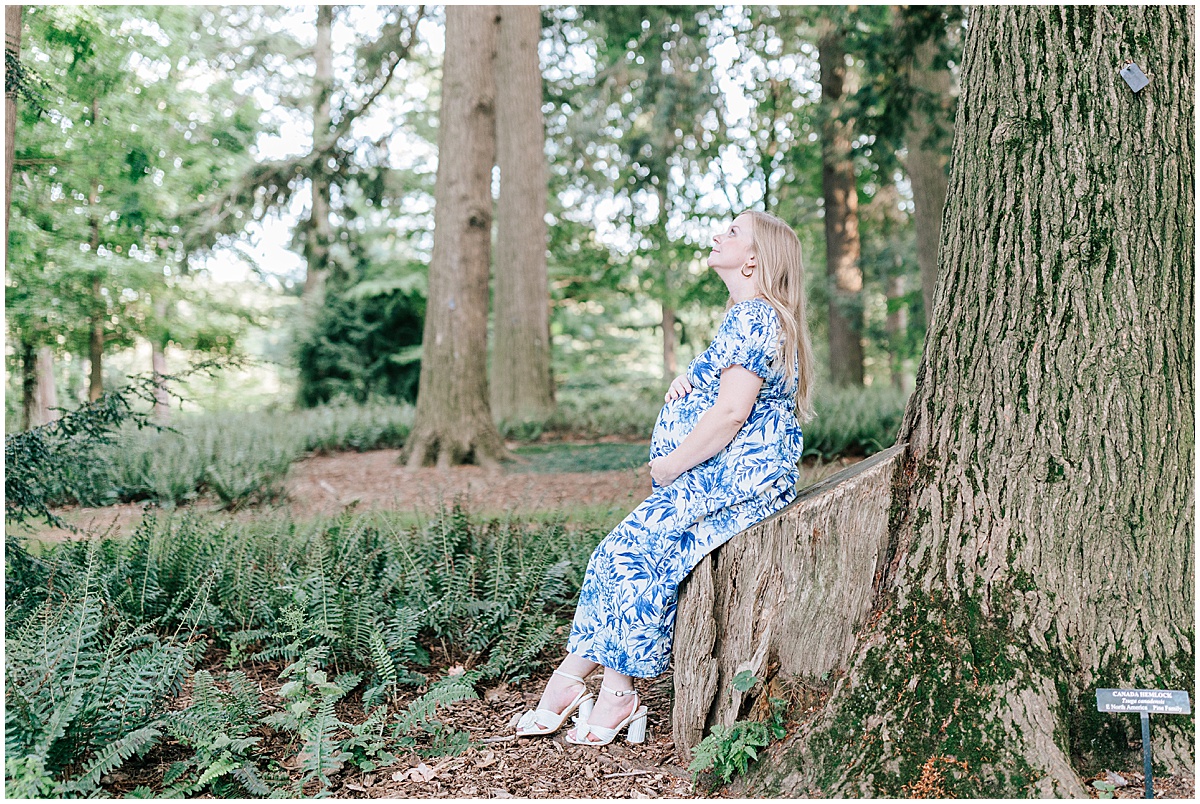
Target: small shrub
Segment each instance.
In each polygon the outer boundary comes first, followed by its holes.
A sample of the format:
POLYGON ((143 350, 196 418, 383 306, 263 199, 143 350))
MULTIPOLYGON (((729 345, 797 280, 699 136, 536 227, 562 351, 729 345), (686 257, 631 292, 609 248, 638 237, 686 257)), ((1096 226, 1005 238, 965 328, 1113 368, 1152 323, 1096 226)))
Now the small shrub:
MULTIPOLYGON (((750 762, 758 760, 760 749, 767 747, 772 741, 782 739, 786 734, 785 721, 786 701, 772 697, 770 704, 770 714, 767 721, 736 721, 730 726, 714 725, 711 731, 694 750, 689 768, 698 784, 702 774, 710 771, 727 785, 735 775, 746 774, 750 762)), ((757 678, 747 671, 734 678, 734 688, 745 693, 758 682, 757 678)))

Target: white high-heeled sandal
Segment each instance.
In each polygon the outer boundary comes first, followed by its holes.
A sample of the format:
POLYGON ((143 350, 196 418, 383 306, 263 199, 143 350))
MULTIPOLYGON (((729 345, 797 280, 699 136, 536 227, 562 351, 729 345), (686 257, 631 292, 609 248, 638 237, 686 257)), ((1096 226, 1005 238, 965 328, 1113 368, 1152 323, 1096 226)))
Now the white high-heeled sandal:
POLYGON ((603 746, 612 742, 623 728, 627 729, 626 738, 630 744, 641 744, 646 738, 648 708, 640 705, 636 690, 617 691, 601 684, 601 690, 606 691, 619 698, 632 694, 635 698, 635 707, 632 713, 613 728, 598 726, 587 722, 588 715, 581 714, 575 718, 576 728, 576 735, 573 739, 569 734, 565 736, 567 742, 578 745, 603 746), (599 740, 588 740, 589 733, 599 737, 599 740))
POLYGON ((551 735, 559 730, 571 715, 577 711, 585 719, 591 712, 594 705, 594 696, 587 690, 585 678, 566 673, 556 669, 553 674, 565 677, 584 685, 582 691, 560 712, 544 709, 527 710, 521 717, 516 726, 516 737, 551 735))

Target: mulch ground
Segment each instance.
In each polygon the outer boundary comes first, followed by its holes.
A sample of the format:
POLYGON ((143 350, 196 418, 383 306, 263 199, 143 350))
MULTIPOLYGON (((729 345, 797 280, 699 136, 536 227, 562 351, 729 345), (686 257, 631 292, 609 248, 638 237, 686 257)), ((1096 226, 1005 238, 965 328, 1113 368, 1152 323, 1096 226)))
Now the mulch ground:
POLYGON ((566 727, 550 737, 514 738, 510 725, 525 709, 535 707, 549 672, 510 687, 504 684, 483 691, 479 700, 458 702, 442 719, 448 725, 469 731, 477 744, 458 756, 423 759, 412 755, 393 768, 370 774, 347 773, 333 796, 341 798, 661 798, 703 797, 694 787, 687 769, 677 764, 670 732, 670 693, 672 682, 669 673, 649 683, 637 682, 641 698, 651 711, 646 742, 634 746, 621 739, 605 747, 592 748, 565 743, 566 727))
MULTIPOLYGON (((683 798, 720 797, 720 793, 696 788, 686 768, 678 764, 670 732, 672 675, 668 673, 650 682, 636 680, 641 700, 650 710, 646 742, 630 746, 623 737, 606 747, 592 748, 565 743, 566 728, 548 737, 517 739, 511 725, 524 710, 535 707, 552 668, 517 684, 500 683, 480 691, 479 699, 462 701, 438 712, 437 719, 450 728, 469 732, 472 745, 459 755, 424 757, 414 752, 399 754, 395 765, 366 774, 350 764, 332 777, 331 796, 338 798, 683 798)), ((172 763, 191 754, 170 737, 141 760, 133 759, 101 781, 107 792, 121 797, 141 785, 160 791, 163 774, 172 763)), ((302 778, 294 763, 299 746, 294 735, 261 726, 253 733, 260 738, 257 755, 284 758, 283 767, 294 780, 302 778)), ((287 662, 246 663, 238 668, 259 686, 265 714, 279 710, 279 676, 287 662)), ((360 722, 364 716, 357 693, 338 703, 337 714, 344 722, 360 722)), ((202 664, 221 682, 226 651, 211 647, 202 664)), ((184 710, 191 702, 191 679, 170 707, 184 710)), ((403 708, 417 695, 414 690, 393 703, 393 712, 403 708)), ((319 793, 314 783, 305 795, 319 793)))

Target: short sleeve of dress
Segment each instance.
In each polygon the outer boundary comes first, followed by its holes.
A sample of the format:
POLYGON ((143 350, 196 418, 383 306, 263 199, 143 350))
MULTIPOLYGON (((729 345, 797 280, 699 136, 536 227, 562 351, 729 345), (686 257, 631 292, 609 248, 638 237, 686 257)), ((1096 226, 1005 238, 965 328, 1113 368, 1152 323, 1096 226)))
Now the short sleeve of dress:
POLYGON ((766 301, 750 300, 734 305, 727 313, 710 348, 715 369, 719 371, 736 364, 744 367, 763 379, 767 379, 771 373, 771 363, 775 354, 778 335, 778 320, 773 308, 766 301))

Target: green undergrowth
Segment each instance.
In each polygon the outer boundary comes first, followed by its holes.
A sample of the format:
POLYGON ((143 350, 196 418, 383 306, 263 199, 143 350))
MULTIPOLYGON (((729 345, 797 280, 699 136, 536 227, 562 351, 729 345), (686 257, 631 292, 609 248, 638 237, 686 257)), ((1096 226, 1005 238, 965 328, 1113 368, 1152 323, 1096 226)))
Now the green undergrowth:
POLYGON ((62 473, 46 493, 55 503, 74 502, 94 506, 147 499, 161 505, 180 505, 208 492, 232 508, 281 499, 289 469, 296 460, 311 454, 401 447, 410 431, 413 417, 412 405, 377 404, 329 406, 301 411, 205 414, 188 416, 172 423, 170 430, 126 427, 114 434, 113 443, 96 446, 94 452, 62 473))
POLYGON ((551 443, 521 446, 513 451, 521 462, 512 464, 506 470, 515 473, 540 473, 593 472, 637 469, 646 464, 649 457, 649 443, 609 443, 590 444, 551 443))
POLYGON ((55 797, 105 795, 102 779, 126 763, 165 768, 161 777, 131 795, 310 796, 329 789, 333 776, 350 766, 365 769, 388 766, 405 751, 426 755, 462 751, 470 735, 445 726, 439 713, 492 680, 520 681, 558 650, 588 558, 603 531, 473 518, 455 508, 412 527, 400 527, 385 513, 364 513, 300 524, 280 515, 242 524, 225 515, 147 515, 129 539, 62 542, 32 554, 11 541, 6 558, 6 790, 9 796, 55 797), (245 673, 265 665, 278 667, 278 684, 259 693, 245 673), (287 745, 283 754, 262 749, 281 740, 287 745), (187 706, 177 703, 186 686, 187 706))
MULTIPOLYGON (((752 763, 758 760, 760 751, 786 735, 786 699, 770 698, 767 720, 737 720, 728 727, 718 724, 714 725, 708 735, 694 748, 692 760, 688 768, 697 784, 706 785, 712 792, 717 787, 716 778, 728 785, 735 776, 745 774, 752 763)), ((733 678, 733 689, 740 693, 748 692, 760 681, 749 671, 743 671, 733 678)))
MULTIPOLYGON (((402 447, 412 426, 414 409, 411 405, 379 402, 361 405, 339 404, 305 410, 177 415, 168 431, 128 424, 113 433, 111 443, 93 445, 45 480, 43 495, 52 505, 77 504, 94 507, 124 502, 149 501, 166 508, 184 504, 207 495, 230 509, 281 501, 292 465, 299 459, 316 454, 402 447)), ((635 468, 645 463, 649 436, 662 401, 661 391, 653 388, 624 389, 614 386, 561 397, 555 414, 547 422, 500 428, 509 439, 531 441, 548 434, 590 439, 611 438, 637 439, 640 443, 526 444, 515 449, 520 460, 506 469, 513 472, 580 472, 635 468)), ((823 390, 816 399, 817 418, 804 425, 805 456, 828 460, 843 456, 870 455, 893 444, 905 403, 903 394, 886 389, 823 390)))

